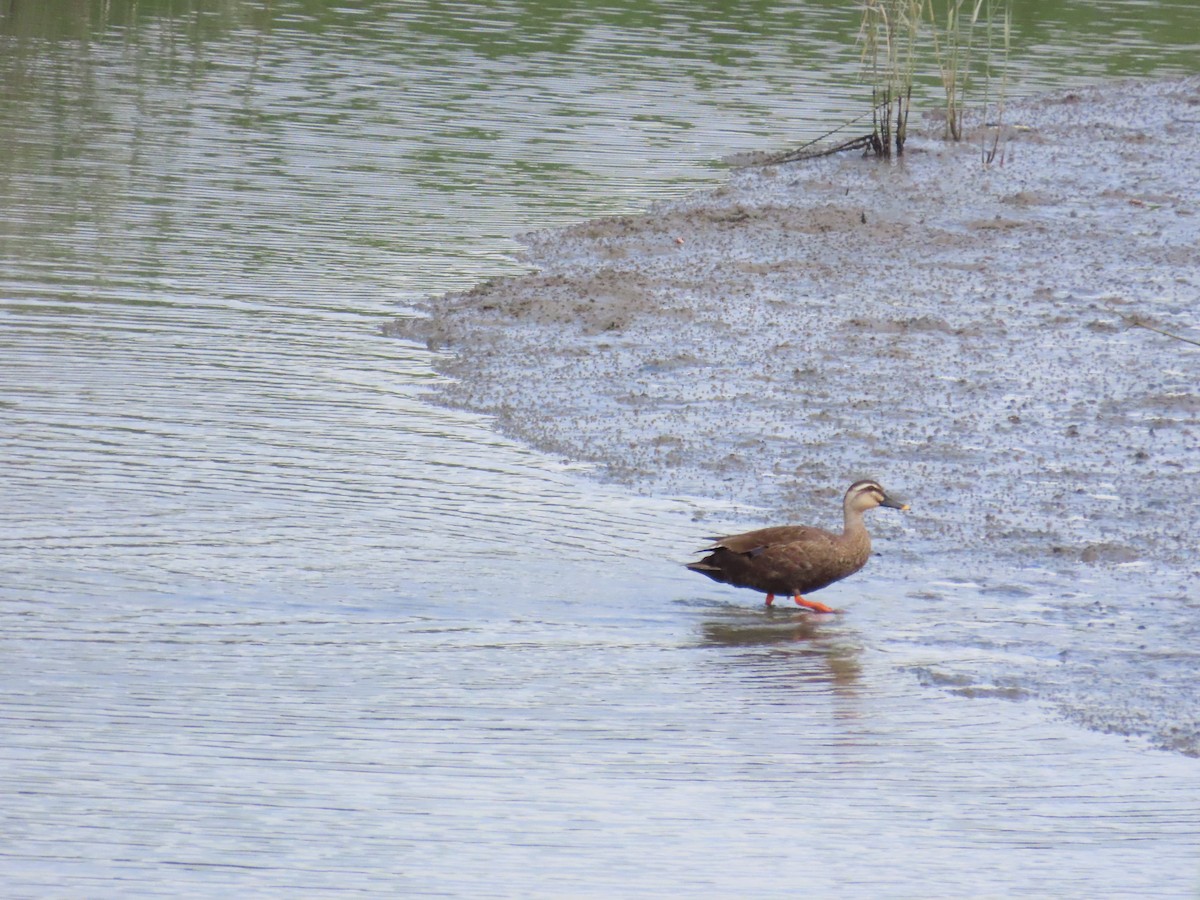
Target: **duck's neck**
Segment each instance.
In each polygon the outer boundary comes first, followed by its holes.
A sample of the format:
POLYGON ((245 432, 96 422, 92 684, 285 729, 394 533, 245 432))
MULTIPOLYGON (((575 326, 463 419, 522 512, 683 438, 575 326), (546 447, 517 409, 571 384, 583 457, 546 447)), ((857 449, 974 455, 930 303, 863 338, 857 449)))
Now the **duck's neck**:
POLYGON ((863 512, 846 505, 844 509, 844 524, 843 539, 849 542, 857 543, 861 542, 869 549, 870 539, 865 524, 863 512))

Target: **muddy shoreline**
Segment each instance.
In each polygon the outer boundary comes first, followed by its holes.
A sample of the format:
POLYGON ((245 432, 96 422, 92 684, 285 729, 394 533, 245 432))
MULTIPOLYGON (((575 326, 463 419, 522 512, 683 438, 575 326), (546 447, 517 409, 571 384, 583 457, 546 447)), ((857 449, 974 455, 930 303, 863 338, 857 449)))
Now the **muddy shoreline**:
MULTIPOLYGON (((958 146, 940 141, 936 122, 911 138, 904 159, 890 165, 852 155, 736 172, 716 190, 655 206, 642 215, 603 219, 527 236, 529 272, 428 301, 424 315, 399 319, 392 332, 436 349, 441 401, 494 415, 500 430, 551 453, 597 465, 603 474, 647 492, 729 500, 743 508, 736 520, 697 528, 820 518, 853 478, 870 475, 914 501, 912 517, 878 517, 873 530, 906 576, 910 596, 920 596, 922 579, 998 580, 1021 589, 1039 571, 1096 585, 1096 603, 1116 604, 1135 594, 1169 622, 1178 646, 1164 684, 1189 684, 1200 671, 1187 639, 1200 639, 1197 539, 1200 469, 1200 348, 1132 324, 1138 318, 1181 336, 1200 340, 1200 238, 1195 173, 1200 171, 1200 78, 1114 84, 1009 105, 997 161, 983 163, 980 131, 958 146)), ((1200 701, 1170 696, 1137 723, 1101 716, 1089 725, 1152 735, 1164 747, 1200 753, 1200 701)), ((1135 621, 1128 624, 1138 645, 1154 644, 1135 621)), ((1115 686, 1107 706, 1132 709, 1115 686)), ((680 556, 692 548, 663 548, 663 556, 680 556)), ((1054 697, 1069 712, 1074 697, 1054 697)))

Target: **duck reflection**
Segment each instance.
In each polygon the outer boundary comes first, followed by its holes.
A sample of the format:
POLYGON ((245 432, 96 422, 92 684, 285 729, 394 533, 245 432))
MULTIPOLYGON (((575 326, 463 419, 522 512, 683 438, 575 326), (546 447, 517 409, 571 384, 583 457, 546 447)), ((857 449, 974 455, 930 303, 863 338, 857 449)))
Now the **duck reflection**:
POLYGON ((808 683, 822 683, 839 692, 848 691, 856 684, 862 672, 861 649, 851 639, 851 635, 842 624, 806 613, 769 610, 766 614, 735 611, 728 616, 703 622, 700 627, 704 644, 748 651, 730 657, 730 662, 746 666, 756 679, 763 677, 765 663, 772 669, 772 676, 792 680, 798 676, 808 683))

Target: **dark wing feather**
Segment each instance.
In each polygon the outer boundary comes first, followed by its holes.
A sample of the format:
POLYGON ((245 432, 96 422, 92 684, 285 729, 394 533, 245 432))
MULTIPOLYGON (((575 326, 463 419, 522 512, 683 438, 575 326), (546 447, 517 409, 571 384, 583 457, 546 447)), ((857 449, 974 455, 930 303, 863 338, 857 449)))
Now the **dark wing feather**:
POLYGON ((759 590, 771 594, 788 594, 817 589, 842 576, 835 571, 827 571, 836 555, 837 536, 821 529, 805 526, 778 526, 720 538, 706 549, 709 555, 687 567, 718 582, 759 590))
POLYGON ((792 544, 800 543, 825 544, 836 536, 824 530, 808 526, 794 526, 790 525, 764 528, 741 534, 716 538, 713 543, 699 552, 710 552, 717 549, 726 549, 734 553, 757 556, 769 549, 773 549, 792 544))

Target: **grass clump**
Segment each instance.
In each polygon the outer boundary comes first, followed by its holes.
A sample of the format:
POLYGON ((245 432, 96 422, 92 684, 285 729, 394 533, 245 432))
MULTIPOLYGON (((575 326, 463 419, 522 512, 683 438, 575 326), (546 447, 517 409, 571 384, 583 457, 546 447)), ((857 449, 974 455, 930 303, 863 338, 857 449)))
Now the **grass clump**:
MULTIPOLYGON (((998 53, 1002 60, 998 110, 1002 115, 1004 94, 1007 88, 1007 62, 1011 44, 1011 0, 863 0, 859 37, 864 72, 872 91, 873 117, 873 152, 885 158, 903 153, 913 88, 924 31, 930 31, 933 55, 945 96, 946 139, 963 140, 963 118, 967 98, 977 79, 981 80, 985 109, 995 77, 992 70, 998 53)), ((997 122, 996 138, 989 153, 992 159, 996 155, 1000 129, 997 122)))
POLYGON ((885 157, 891 157, 893 149, 898 156, 903 153, 915 71, 917 42, 920 31, 924 0, 865 0, 859 39, 863 47, 863 62, 872 86, 873 119, 876 154, 885 157))

